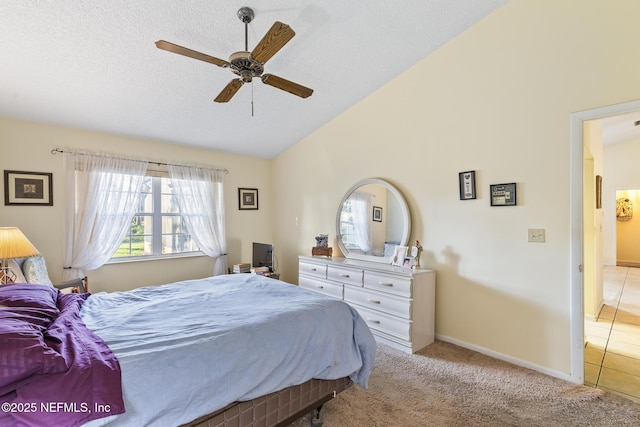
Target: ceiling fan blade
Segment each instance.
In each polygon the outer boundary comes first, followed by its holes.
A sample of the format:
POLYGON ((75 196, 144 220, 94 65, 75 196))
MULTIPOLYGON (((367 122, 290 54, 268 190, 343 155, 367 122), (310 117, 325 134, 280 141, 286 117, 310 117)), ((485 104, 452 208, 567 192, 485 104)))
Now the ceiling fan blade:
POLYGON ((243 83, 241 79, 232 79, 214 100, 216 102, 221 103, 225 103, 231 100, 231 99, 241 87, 242 87, 243 83))
POLYGON ((276 21, 254 49, 251 53, 252 58, 257 61, 264 64, 290 40, 294 37, 295 33, 289 26, 283 23, 276 21))
POLYGON ((288 92, 297 96, 304 98, 311 96, 314 90, 298 84, 277 76, 270 74, 264 74, 261 76, 262 81, 266 84, 288 92))
POLYGON ((155 42, 157 48, 196 59, 216 65, 225 68, 229 67, 230 63, 224 60, 189 49, 163 40, 158 40, 160 41, 155 42))

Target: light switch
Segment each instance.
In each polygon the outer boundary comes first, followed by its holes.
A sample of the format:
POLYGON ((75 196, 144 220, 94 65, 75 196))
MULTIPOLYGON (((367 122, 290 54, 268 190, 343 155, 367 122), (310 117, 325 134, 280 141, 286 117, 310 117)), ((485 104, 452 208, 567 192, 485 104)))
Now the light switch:
POLYGON ((545 229, 528 229, 528 242, 543 243, 545 243, 546 239, 545 238, 545 229))

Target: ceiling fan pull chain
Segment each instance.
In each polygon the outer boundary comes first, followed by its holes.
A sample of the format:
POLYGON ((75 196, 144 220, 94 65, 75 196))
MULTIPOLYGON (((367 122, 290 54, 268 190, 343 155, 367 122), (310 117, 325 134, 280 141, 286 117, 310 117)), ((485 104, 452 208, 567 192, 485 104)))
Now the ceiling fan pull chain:
POLYGON ((254 89, 253 80, 251 83, 251 116, 254 117, 254 89))

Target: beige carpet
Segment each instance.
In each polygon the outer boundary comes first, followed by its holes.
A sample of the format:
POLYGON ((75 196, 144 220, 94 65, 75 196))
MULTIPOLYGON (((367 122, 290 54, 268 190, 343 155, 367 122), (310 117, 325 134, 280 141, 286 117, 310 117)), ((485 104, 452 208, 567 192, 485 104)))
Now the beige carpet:
POLYGON ((617 395, 550 377, 531 370, 515 366, 451 344, 437 341, 416 354, 409 355, 384 345, 378 344, 376 363, 367 390, 354 386, 340 394, 322 408, 323 427, 392 426, 594 426, 640 426, 640 405, 617 395))

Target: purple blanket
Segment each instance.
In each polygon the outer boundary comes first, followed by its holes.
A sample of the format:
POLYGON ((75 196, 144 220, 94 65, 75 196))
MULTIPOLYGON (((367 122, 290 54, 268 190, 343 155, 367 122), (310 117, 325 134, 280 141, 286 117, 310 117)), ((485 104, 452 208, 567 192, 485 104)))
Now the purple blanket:
POLYGON ((89 294, 63 294, 50 285, 18 284, 0 285, 0 425, 31 426, 77 426, 92 420, 124 412, 119 363, 104 341, 88 329, 79 317, 80 308, 89 294))

